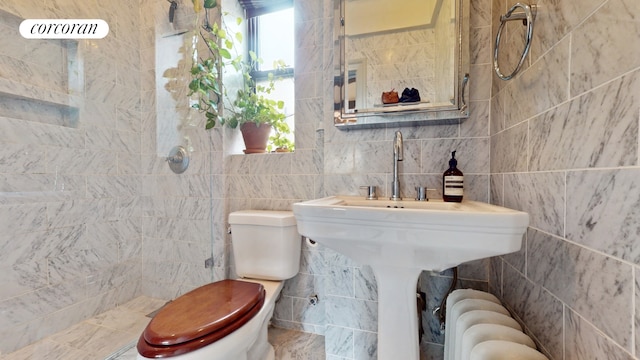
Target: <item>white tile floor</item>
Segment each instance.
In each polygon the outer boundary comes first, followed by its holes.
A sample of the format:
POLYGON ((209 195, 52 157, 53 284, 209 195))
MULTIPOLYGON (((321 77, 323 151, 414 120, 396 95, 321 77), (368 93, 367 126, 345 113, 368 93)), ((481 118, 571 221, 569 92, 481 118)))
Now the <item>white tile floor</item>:
MULTIPOLYGON (((121 306, 80 323, 10 354, 0 355, 0 360, 33 360, 37 359, 56 360, 102 360, 106 359, 115 360, 132 360, 136 358, 135 344, 140 334, 151 318, 145 316, 165 304, 164 300, 157 299, 141 296, 121 306)), ((295 331, 273 328, 269 329, 269 340, 274 345, 277 360, 315 360, 325 359, 324 350, 324 337, 295 331)))

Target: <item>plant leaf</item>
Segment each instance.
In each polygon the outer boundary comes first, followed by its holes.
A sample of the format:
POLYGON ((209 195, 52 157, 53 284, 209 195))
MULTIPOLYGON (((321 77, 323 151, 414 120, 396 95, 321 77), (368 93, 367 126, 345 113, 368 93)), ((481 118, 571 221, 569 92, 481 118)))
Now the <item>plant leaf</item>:
POLYGON ((222 57, 226 59, 231 59, 232 55, 231 54, 228 50, 224 49, 220 49, 219 52, 221 57, 222 57))
POLYGON ((204 0, 204 8, 209 9, 213 8, 217 6, 217 1, 215 0, 204 0))

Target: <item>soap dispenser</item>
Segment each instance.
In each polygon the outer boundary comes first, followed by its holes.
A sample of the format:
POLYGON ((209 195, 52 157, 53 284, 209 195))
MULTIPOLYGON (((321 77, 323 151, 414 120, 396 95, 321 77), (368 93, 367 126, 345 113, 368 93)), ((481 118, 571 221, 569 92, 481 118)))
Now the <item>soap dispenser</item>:
POLYGON ((443 200, 446 202, 461 202, 463 198, 463 190, 464 186, 463 177, 463 173, 457 167, 457 160, 455 159, 455 155, 456 151, 453 150, 451 159, 449 161, 449 169, 444 172, 443 177, 443 200))

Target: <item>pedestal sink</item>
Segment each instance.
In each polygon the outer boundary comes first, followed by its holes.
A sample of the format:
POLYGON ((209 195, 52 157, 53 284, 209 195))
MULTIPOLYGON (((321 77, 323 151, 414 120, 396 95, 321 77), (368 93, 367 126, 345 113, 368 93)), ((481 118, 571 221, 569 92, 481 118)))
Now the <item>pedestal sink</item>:
POLYGON ((378 285, 378 360, 419 360, 419 352, 416 309, 416 288, 418 277, 423 270, 441 271, 465 262, 514 252, 520 250, 523 235, 528 225, 528 214, 502 207, 479 202, 446 203, 441 201, 385 200, 366 200, 360 197, 344 196, 333 196, 325 198, 293 204, 293 211, 297 221, 298 230, 301 234, 349 257, 362 265, 369 265, 373 269, 378 285))

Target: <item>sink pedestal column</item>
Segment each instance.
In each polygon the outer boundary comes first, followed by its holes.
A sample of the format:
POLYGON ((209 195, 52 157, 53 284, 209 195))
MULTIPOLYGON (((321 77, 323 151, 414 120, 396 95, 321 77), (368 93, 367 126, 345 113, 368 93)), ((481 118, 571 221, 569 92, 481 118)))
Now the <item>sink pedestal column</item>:
POLYGON ((378 360, 420 360, 416 294, 416 289, 418 278, 422 270, 418 269, 397 267, 382 265, 371 265, 376 278, 378 290, 378 360))

